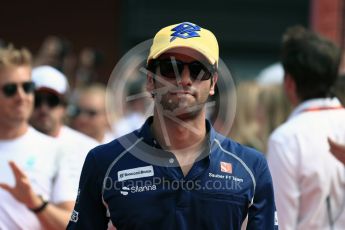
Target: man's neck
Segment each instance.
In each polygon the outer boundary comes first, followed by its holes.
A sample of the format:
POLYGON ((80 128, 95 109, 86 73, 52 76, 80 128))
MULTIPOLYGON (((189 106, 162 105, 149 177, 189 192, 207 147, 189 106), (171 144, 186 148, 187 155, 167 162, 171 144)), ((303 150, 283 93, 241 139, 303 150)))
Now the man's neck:
POLYGON ((195 161, 204 149, 206 145, 206 133, 205 118, 204 113, 194 119, 189 119, 181 121, 176 121, 166 117, 162 118, 155 115, 152 126, 153 135, 162 147, 162 148, 171 152, 174 154, 179 164, 185 177, 187 175, 195 161))
POLYGON ((9 140, 17 138, 23 135, 27 132, 28 128, 29 127, 27 123, 23 123, 18 126, 12 126, 8 125, 2 126, 0 128, 0 140, 9 140))
POLYGON ((164 116, 160 117, 155 115, 152 126, 152 130, 155 138, 160 144, 164 149, 173 150, 180 150, 189 148, 193 146, 201 144, 204 141, 206 134, 205 117, 202 113, 201 115, 196 117, 192 119, 178 120, 172 119, 164 116))
POLYGON ((45 134, 55 138, 59 137, 59 136, 61 132, 61 128, 62 130, 63 125, 60 125, 58 126, 50 132, 46 133, 45 134))
POLYGON ((101 132, 99 133, 95 136, 94 137, 90 136, 90 138, 92 138, 99 142, 99 143, 103 143, 105 139, 105 132, 103 133, 101 132))

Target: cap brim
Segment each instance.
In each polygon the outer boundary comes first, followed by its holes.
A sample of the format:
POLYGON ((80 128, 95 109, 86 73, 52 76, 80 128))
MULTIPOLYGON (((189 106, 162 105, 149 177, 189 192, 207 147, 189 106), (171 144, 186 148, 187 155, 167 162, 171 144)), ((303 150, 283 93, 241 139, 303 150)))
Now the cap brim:
POLYGON ((35 92, 45 92, 54 94, 59 96, 63 96, 63 94, 61 94, 58 92, 50 88, 44 87, 39 87, 35 89, 35 92))
POLYGON ((156 59, 161 55, 169 50, 173 49, 174 48, 187 48, 195 51, 198 52, 204 56, 212 65, 216 64, 216 60, 214 58, 210 57, 209 58, 208 52, 199 47, 193 47, 185 45, 177 44, 176 45, 172 45, 168 46, 165 48, 158 51, 157 53, 153 54, 151 58, 147 60, 147 64, 151 59, 156 59))

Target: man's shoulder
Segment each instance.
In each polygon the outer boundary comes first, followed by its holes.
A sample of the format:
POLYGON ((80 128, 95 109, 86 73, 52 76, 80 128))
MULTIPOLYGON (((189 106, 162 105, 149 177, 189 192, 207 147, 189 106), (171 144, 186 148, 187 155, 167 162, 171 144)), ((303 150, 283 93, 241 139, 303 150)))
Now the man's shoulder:
POLYGON ((61 140, 64 142, 72 142, 77 145, 83 145, 96 146, 100 144, 94 139, 82 133, 67 126, 63 126, 61 130, 61 135, 57 138, 61 140))
POLYGON ((314 137, 317 134, 321 134, 320 130, 324 129, 324 131, 328 130, 335 126, 340 129, 343 125, 345 129, 345 110, 334 110, 330 111, 325 111, 307 112, 298 114, 290 118, 285 122, 275 129, 270 136, 269 141, 282 142, 286 142, 290 140, 304 136, 313 134, 314 137))
POLYGON ((294 127, 298 126, 296 122, 297 121, 286 121, 286 122, 277 127, 270 135, 269 139, 272 140, 278 140, 282 138, 286 138, 293 135, 296 131, 296 128, 294 127))
POLYGON ((231 163, 234 175, 236 175, 240 178, 251 178, 254 186, 262 182, 258 180, 260 176, 265 175, 267 176, 268 168, 267 161, 264 154, 255 149, 241 144, 229 138, 224 138, 221 143, 217 138, 213 141, 217 144, 217 148, 213 151, 216 153, 217 157, 214 162, 222 164, 222 162, 231 163))
POLYGON ((247 164, 253 165, 259 161, 264 161, 266 160, 264 154, 257 150, 248 146, 239 143, 227 137, 223 137, 218 135, 218 138, 215 138, 214 141, 215 144, 218 148, 219 153, 221 153, 223 157, 224 156, 231 156, 247 164))
POLYGON ((109 143, 99 145, 93 149, 90 153, 97 161, 106 162, 112 161, 122 154, 124 154, 125 153, 139 142, 141 141, 141 139, 137 137, 137 135, 136 131, 133 132, 125 135, 113 140, 114 141, 108 142, 109 143))
MULTIPOLYGON (((42 133, 30 126, 27 131, 23 136, 18 139, 7 142, 7 146, 3 146, 8 150, 20 153, 20 158, 24 158, 30 156, 41 160, 44 162, 50 162, 50 159, 56 159, 60 155, 61 151, 60 146, 56 140, 56 139, 43 133, 42 133)), ((13 154, 13 156, 15 155, 17 154, 13 154)))
POLYGON ((33 145, 37 144, 37 145, 42 147, 48 145, 52 148, 58 146, 56 139, 50 136, 40 132, 34 128, 33 127, 29 127, 28 131, 26 134, 27 140, 28 138, 33 145))

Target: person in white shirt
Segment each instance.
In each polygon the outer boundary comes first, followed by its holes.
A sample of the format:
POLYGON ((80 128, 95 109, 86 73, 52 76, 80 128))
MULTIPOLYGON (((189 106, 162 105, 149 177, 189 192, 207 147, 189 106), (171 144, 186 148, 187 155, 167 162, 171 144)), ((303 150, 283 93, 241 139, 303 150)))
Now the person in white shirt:
POLYGON ((331 41, 301 27, 297 26, 288 29, 283 37, 282 52, 282 62, 284 69, 284 86, 288 99, 295 108, 286 122, 275 130, 270 137, 268 145, 268 162, 272 175, 275 193, 280 229, 285 230, 326 229, 344 229, 345 223, 345 166, 330 153, 327 136, 343 144, 345 140, 345 111, 337 98, 332 97, 331 89, 336 80, 341 51, 331 41))
MULTIPOLYGON (((345 164, 345 143, 338 143, 333 140, 329 137, 328 136, 328 140, 330 148, 331 153, 340 161, 344 164, 345 164)), ((334 93, 340 101, 344 108, 345 104, 345 73, 342 73, 338 78, 336 83, 334 87, 334 93)), ((345 130, 344 133, 345 135, 345 130)))
POLYGON ((29 126, 28 121, 33 108, 35 86, 31 79, 31 54, 25 49, 16 49, 12 46, 0 49, 0 164, 0 230, 45 229, 65 229, 74 205, 75 192, 71 190, 71 183, 73 183, 65 172, 61 170, 60 165, 64 164, 64 154, 54 139, 40 133, 29 126))
POLYGON ((64 151, 68 153, 68 159, 63 167, 70 173, 70 177, 74 179, 73 187, 77 195, 79 179, 84 160, 88 152, 99 144, 96 140, 85 135, 65 125, 64 120, 66 115, 67 97, 69 87, 67 79, 65 75, 56 69, 50 66, 40 66, 33 68, 32 79, 36 86, 35 93, 35 97, 34 110, 30 119, 32 126, 41 132, 57 139, 63 147, 64 151))

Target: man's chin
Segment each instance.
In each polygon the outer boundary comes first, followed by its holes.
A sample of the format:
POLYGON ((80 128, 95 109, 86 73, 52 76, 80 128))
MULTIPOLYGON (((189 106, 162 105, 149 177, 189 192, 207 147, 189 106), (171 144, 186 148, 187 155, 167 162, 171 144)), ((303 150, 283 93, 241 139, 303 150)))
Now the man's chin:
POLYGON ((26 112, 21 111, 17 111, 15 114, 14 112, 12 116, 14 120, 19 120, 19 121, 23 120, 28 121, 30 116, 31 115, 26 112))
POLYGON ((11 122, 15 123, 16 124, 20 124, 24 122, 26 123, 28 121, 28 117, 23 115, 16 115, 18 116, 13 116, 11 120, 11 122))
POLYGON ((177 119, 185 121, 189 120, 193 120, 196 116, 197 117, 198 114, 197 114, 193 112, 187 112, 189 113, 185 113, 177 115, 176 118, 179 118, 177 119))
POLYGON ((201 112, 201 110, 200 109, 194 110, 196 109, 191 110, 192 107, 181 107, 176 109, 170 113, 169 111, 169 114, 173 117, 175 117, 181 120, 189 120, 193 119, 198 116, 201 112))
POLYGON ((51 126, 52 125, 48 124, 48 122, 41 121, 37 123, 35 123, 37 124, 33 123, 34 128, 35 128, 41 132, 46 133, 47 133, 51 130, 51 126))
POLYGON ((48 133, 52 130, 48 127, 42 126, 35 126, 37 127, 33 127, 35 128, 39 131, 43 133, 48 135, 48 133))

